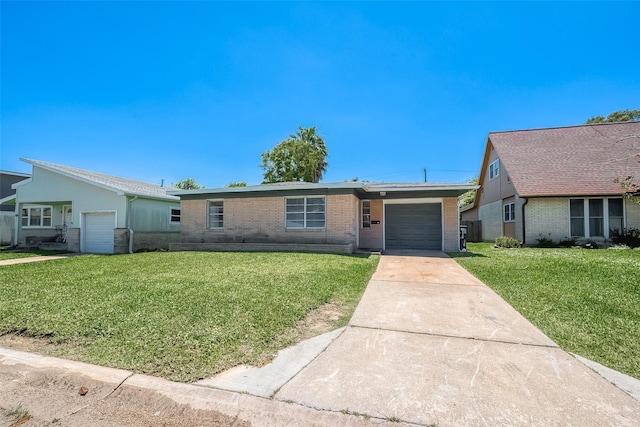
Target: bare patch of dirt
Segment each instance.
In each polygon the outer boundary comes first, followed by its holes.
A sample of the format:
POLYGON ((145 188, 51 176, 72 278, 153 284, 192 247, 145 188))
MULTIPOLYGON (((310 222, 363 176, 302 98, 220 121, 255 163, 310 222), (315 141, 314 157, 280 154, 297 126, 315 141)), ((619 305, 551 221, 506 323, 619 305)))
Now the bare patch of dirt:
POLYGON ((347 309, 344 305, 335 302, 331 302, 322 305, 317 308, 310 311, 305 318, 299 321, 296 326, 291 332, 291 336, 301 341, 315 336, 320 335, 335 329, 341 319, 345 316, 347 309))
MULTIPOLYGON (((322 305, 308 312, 305 318, 298 321, 295 327, 278 338, 278 342, 282 343, 282 346, 292 345, 313 337, 329 332, 343 325, 345 317, 351 313, 347 307, 342 304, 334 302, 330 302, 322 305)), ((262 367, 266 364, 271 363, 276 354, 271 355, 262 357, 252 363, 251 366, 262 367)))
POLYGON ((0 365, 0 425, 10 425, 20 420, 16 419, 16 408, 20 408, 23 420, 26 413, 30 418, 18 425, 25 426, 57 426, 74 427, 97 426, 137 426, 144 427, 177 426, 232 426, 245 427, 251 425, 247 422, 215 411, 194 409, 188 405, 180 404, 153 391, 124 386, 113 392, 114 385, 102 383, 80 375, 49 369, 23 368, 19 365, 0 365), (87 390, 86 394, 82 395, 83 388, 87 390))
POLYGON ((46 355, 53 356, 57 346, 45 338, 35 338, 21 335, 11 334, 0 335, 0 347, 21 351, 34 353, 42 355, 46 355))

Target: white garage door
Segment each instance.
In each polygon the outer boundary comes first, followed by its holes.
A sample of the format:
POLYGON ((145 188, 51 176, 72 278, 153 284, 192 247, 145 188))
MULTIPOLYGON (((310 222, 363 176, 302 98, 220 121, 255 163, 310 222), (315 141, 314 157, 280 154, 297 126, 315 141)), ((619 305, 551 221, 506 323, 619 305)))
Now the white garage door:
POLYGON ((93 253, 114 253, 114 239, 115 217, 115 213, 85 213, 83 224, 84 240, 84 252, 93 253))

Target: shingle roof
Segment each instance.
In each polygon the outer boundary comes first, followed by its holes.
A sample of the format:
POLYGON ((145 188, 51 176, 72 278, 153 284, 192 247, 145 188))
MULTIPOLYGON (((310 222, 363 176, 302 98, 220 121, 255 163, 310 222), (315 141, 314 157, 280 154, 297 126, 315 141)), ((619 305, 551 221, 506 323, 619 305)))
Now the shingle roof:
POLYGON ((175 191, 179 189, 172 187, 167 187, 156 184, 125 178, 88 170, 25 158, 21 158, 20 160, 35 166, 75 179, 109 190, 113 191, 121 195, 127 195, 170 200, 180 200, 175 196, 167 194, 168 191, 175 191))
POLYGON ((623 179, 629 176, 640 177, 640 122, 624 122, 541 129, 489 133, 488 139, 497 152, 502 165, 511 179, 520 197, 545 196, 578 196, 623 194, 623 189, 613 181, 617 178, 623 179))

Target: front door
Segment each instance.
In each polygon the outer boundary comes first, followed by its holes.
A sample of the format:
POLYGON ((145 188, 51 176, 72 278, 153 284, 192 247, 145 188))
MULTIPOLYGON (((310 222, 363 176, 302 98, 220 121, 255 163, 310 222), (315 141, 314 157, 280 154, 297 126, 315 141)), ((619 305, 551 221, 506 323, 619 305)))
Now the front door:
POLYGON ((63 224, 67 226, 69 228, 71 228, 72 224, 72 206, 70 205, 64 205, 63 208, 63 224))

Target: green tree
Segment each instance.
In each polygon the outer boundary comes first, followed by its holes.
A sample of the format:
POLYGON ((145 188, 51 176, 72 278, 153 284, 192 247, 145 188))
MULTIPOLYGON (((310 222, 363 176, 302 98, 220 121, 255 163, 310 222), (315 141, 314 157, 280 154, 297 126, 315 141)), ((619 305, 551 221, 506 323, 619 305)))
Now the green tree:
POLYGON ((190 190, 203 188, 192 178, 186 178, 172 185, 175 187, 184 190, 190 190))
POLYGON ((270 151, 263 152, 261 168, 265 171, 263 183, 271 183, 297 181, 318 183, 322 177, 328 165, 326 160, 328 153, 325 142, 317 133, 316 127, 304 128, 300 126, 295 135, 291 135, 285 140, 281 142, 270 151))
POLYGON ((230 182, 225 186, 228 187, 246 187, 247 185, 246 181, 236 181, 234 182, 230 182))
MULTIPOLYGON (((459 206, 462 207, 466 206, 470 204, 474 201, 476 193, 477 190, 469 190, 461 195, 458 199, 459 206)), ((467 182, 467 183, 477 185, 479 181, 479 177, 475 177, 467 182)))
POLYGON ((588 119, 584 124, 588 124, 614 122, 636 121, 640 120, 640 109, 630 110, 625 110, 615 111, 609 114, 606 118, 602 116, 596 116, 588 119))

